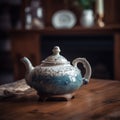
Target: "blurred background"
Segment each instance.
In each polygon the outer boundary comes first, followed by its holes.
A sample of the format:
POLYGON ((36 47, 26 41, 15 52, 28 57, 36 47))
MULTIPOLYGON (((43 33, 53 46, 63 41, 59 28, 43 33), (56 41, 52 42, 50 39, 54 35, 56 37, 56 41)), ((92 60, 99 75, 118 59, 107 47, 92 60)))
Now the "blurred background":
MULTIPOLYGON (((25 70, 24 65, 19 61, 23 56, 27 56, 30 59, 34 66, 38 65, 44 59, 51 54, 52 47, 56 45, 60 46, 61 50, 61 54, 65 57, 70 61, 71 61, 77 57, 83 57, 87 58, 90 63, 92 67, 92 78, 105 79, 112 79, 110 80, 120 79, 119 71, 120 65, 120 17, 119 12, 120 0, 47 0, 0 0, 0 84, 11 82, 24 78, 25 70)), ((81 65, 79 66, 83 71, 84 75, 84 70, 81 65)))

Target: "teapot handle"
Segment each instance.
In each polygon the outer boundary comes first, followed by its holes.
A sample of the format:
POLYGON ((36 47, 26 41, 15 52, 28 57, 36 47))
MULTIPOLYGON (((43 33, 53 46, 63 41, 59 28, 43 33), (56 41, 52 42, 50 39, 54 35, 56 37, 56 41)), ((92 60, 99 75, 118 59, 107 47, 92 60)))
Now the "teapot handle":
POLYGON ((88 61, 84 58, 77 58, 75 59, 74 59, 72 63, 74 67, 77 67, 77 65, 79 62, 83 64, 83 68, 84 67, 86 71, 84 76, 83 79, 83 83, 86 84, 89 82, 91 75, 92 72, 91 67, 88 61))

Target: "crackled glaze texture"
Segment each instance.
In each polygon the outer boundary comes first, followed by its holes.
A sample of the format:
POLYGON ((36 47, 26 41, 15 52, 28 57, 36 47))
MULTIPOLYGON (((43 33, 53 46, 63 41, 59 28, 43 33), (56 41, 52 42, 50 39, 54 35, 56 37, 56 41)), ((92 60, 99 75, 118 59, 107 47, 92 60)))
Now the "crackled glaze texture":
POLYGON ((34 74, 38 75, 41 74, 39 75, 43 75, 48 76, 46 75, 53 76, 62 76, 66 75, 77 76, 75 75, 80 74, 80 70, 79 70, 71 65, 69 63, 68 65, 64 65, 50 66, 44 66, 46 67, 39 66, 35 68, 34 74))

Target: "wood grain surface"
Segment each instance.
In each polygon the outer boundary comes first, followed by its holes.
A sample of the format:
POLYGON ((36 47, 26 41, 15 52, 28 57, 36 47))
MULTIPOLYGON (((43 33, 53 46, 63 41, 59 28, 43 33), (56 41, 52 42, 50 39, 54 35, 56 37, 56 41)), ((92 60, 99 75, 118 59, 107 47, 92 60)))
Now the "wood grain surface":
POLYGON ((89 84, 87 85, 82 86, 77 92, 76 97, 69 101, 50 101, 42 102, 38 101, 38 97, 33 89, 29 89, 24 92, 20 92, 20 94, 16 94, 13 98, 13 96, 5 98, 0 100, 0 120, 120 120, 120 83, 119 81, 105 80, 97 80, 93 79, 95 80, 91 80, 89 84))

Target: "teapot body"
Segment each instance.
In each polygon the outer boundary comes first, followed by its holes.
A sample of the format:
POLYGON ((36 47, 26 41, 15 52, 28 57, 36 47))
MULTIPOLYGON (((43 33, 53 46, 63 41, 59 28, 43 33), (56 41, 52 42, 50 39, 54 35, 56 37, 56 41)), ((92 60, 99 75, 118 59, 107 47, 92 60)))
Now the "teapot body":
POLYGON ((43 60, 39 66, 33 67, 31 63, 28 58, 24 57, 22 60, 26 67, 26 73, 25 77, 27 84, 31 86, 33 88, 38 92, 39 96, 48 96, 61 95, 65 95, 65 98, 68 99, 72 98, 73 94, 76 90, 80 88, 80 86, 84 83, 88 83, 89 80, 91 75, 91 67, 87 60, 84 58, 77 58, 73 60, 72 64, 65 58, 61 55, 59 54, 60 50, 61 49, 57 46, 55 46, 53 50, 53 54, 48 57, 44 60, 43 60), (77 66, 78 62, 82 63, 86 71, 84 77, 82 77, 80 68, 79 70, 77 66))
POLYGON ((82 78, 80 70, 79 70, 71 65, 57 65, 59 66, 55 66, 49 67, 51 66, 43 67, 42 66, 34 67, 36 68, 32 71, 28 81, 29 81, 28 84, 32 87, 37 90, 38 94, 54 95, 58 95, 71 93, 80 88, 80 87, 83 83, 83 78, 82 78))

